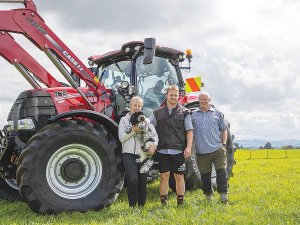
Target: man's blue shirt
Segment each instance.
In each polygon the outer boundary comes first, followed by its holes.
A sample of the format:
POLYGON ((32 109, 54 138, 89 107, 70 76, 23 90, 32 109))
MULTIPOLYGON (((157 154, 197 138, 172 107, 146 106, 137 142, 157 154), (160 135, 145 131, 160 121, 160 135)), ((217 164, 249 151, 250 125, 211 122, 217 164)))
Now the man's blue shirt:
POLYGON ((212 107, 207 111, 208 112, 203 113, 200 108, 192 113, 191 117, 193 126, 194 127, 193 131, 193 135, 196 147, 196 152, 199 154, 205 154, 213 152, 219 149, 222 145, 222 141, 221 132, 227 129, 223 115, 220 111, 212 107))

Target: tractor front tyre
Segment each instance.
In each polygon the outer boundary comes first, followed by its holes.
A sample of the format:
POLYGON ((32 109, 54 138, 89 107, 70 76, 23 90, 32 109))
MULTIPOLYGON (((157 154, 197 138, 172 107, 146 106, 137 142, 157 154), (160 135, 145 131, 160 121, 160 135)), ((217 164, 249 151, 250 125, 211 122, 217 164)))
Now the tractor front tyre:
POLYGON ((33 136, 27 143, 20 157, 17 172, 17 181, 21 195, 25 200, 34 212, 51 214, 52 213, 64 211, 74 211, 85 212, 89 210, 99 210, 112 204, 116 199, 123 185, 123 169, 121 155, 121 149, 113 135, 106 130, 103 126, 82 120, 64 120, 49 125, 40 132, 33 136))
POLYGON ((15 179, 6 179, 0 178, 0 199, 20 200, 21 200, 21 197, 19 193, 19 189, 17 185, 17 183, 15 179))

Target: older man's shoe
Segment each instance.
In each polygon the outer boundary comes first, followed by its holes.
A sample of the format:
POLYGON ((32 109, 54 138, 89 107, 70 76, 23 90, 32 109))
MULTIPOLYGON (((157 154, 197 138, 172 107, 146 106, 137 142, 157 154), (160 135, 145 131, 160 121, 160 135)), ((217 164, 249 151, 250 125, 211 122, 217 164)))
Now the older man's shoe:
POLYGON ((228 200, 225 200, 223 201, 220 202, 225 206, 229 206, 228 200))

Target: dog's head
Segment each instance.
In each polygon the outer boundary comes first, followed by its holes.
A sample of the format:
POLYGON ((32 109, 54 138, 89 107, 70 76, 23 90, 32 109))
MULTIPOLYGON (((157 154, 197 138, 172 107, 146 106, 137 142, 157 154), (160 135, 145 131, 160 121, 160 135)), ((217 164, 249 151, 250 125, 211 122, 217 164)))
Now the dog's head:
POLYGON ((141 111, 137 111, 132 114, 130 118, 130 122, 131 122, 133 126, 136 125, 137 125, 139 129, 144 130, 146 126, 145 117, 144 113, 141 111))

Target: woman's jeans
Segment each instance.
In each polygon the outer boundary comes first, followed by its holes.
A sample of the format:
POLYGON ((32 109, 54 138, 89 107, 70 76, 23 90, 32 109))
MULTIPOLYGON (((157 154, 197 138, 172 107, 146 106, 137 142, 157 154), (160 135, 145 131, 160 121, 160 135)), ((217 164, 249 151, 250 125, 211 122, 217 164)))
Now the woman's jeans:
POLYGON ((136 206, 137 201, 139 206, 144 206, 146 199, 146 191, 147 177, 147 173, 140 174, 139 170, 142 164, 134 162, 136 161, 136 159, 140 156, 136 155, 127 153, 123 153, 123 161, 125 169, 125 171, 127 179, 127 191, 129 203, 129 206, 133 207, 136 206))

